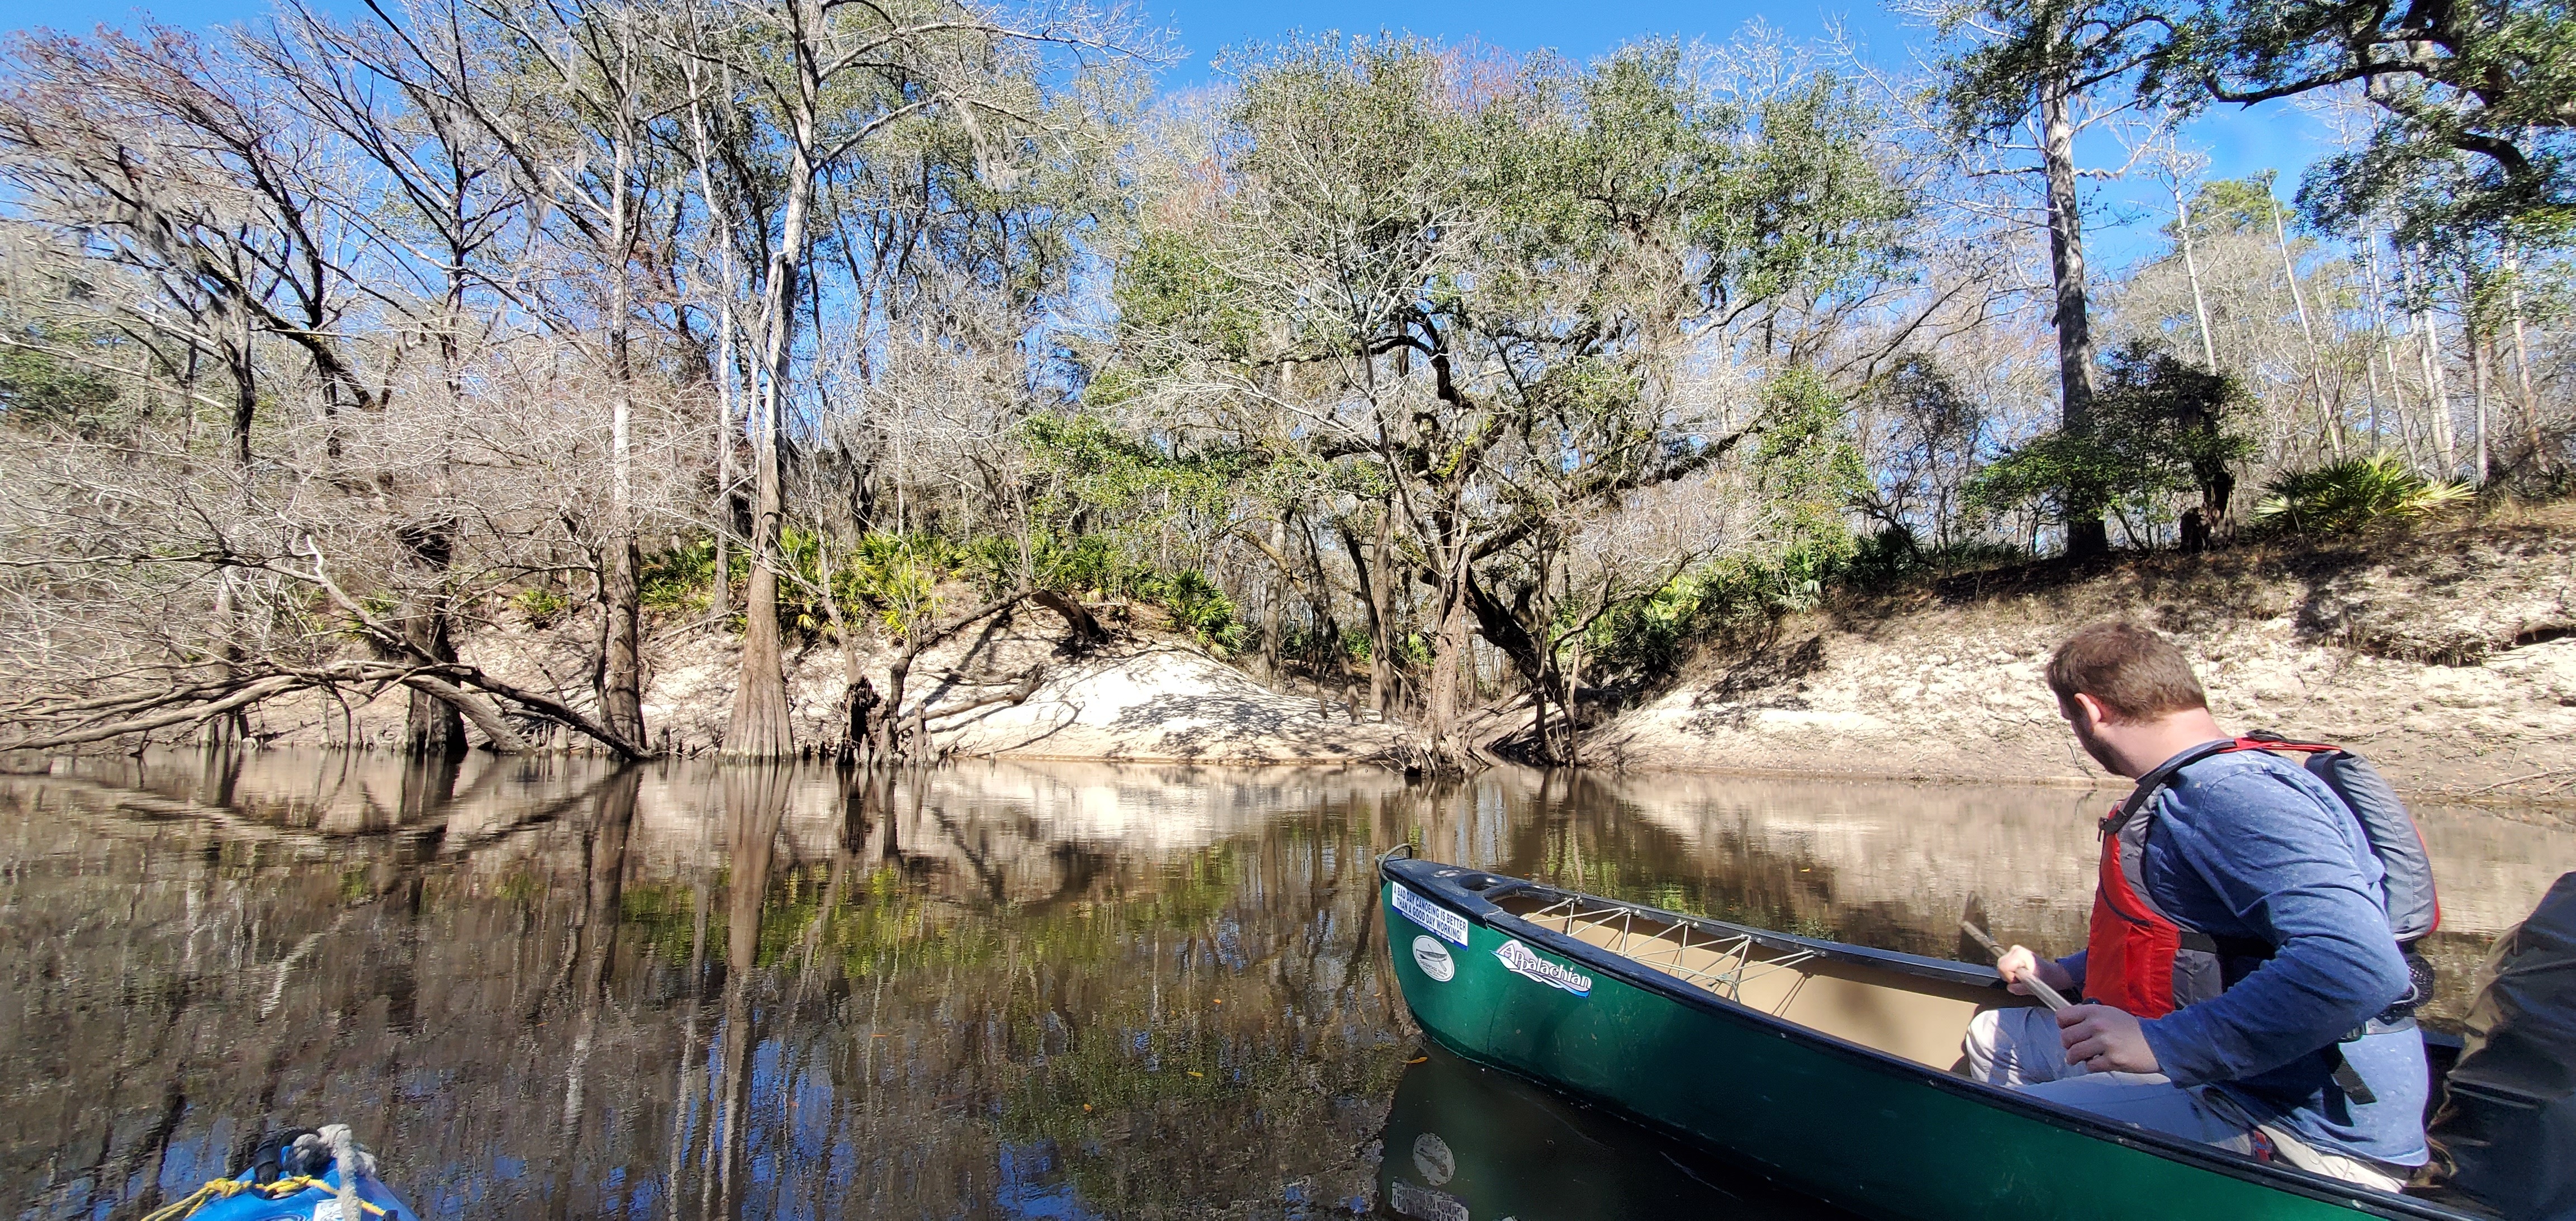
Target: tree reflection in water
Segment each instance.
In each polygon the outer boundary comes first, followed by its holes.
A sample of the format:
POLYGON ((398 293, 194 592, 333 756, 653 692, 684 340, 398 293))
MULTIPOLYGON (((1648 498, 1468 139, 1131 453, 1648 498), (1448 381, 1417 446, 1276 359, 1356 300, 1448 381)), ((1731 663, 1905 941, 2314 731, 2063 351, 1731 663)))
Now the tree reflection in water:
MULTIPOLYGON (((1384 976, 1372 858, 1407 837, 1431 856, 1668 904, 1937 953, 1966 896, 1980 895, 2004 933, 2044 942, 2080 927, 2090 799, 2063 792, 1496 773, 1465 784, 1410 787, 1382 772, 978 763, 919 774, 679 763, 625 769, 567 758, 415 763, 375 756, 267 753, 99 762, 67 776, 0 776, 0 934, 17 950, 0 980, 0 1046, 17 1070, 0 1088, 0 1201, 17 1217, 134 1217, 219 1171, 271 1125, 346 1120, 383 1153, 388 1174, 429 1216, 634 1218, 1321 1215, 1380 1207, 1389 1109, 1416 1043, 1384 976)), ((2439 869, 2480 883, 2452 912, 2516 911, 2572 852, 2563 825, 2463 816, 2427 822, 2439 869)))

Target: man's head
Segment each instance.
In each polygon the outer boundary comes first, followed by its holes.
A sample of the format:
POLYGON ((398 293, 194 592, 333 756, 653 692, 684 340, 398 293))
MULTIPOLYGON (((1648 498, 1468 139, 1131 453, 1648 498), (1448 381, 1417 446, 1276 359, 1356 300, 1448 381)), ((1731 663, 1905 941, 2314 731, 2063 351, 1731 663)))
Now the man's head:
POLYGON ((2045 676, 2072 731, 2090 756, 2113 773, 2135 777, 2181 749, 2218 735, 2207 711, 2206 695, 2183 652, 2151 629, 2126 620, 2105 620, 2082 628, 2051 653, 2045 676))

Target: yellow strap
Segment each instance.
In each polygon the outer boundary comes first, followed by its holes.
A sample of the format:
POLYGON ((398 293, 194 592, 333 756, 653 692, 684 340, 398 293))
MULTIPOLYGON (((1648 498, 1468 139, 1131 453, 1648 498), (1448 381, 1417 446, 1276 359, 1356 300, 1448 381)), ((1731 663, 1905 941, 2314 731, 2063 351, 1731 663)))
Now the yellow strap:
MULTIPOLYGON (((208 1203, 248 1191, 272 1200, 285 1199, 309 1188, 336 1193, 336 1187, 323 1180, 309 1175, 280 1179, 268 1184, 254 1184, 231 1178, 211 1180, 190 1195, 147 1215, 143 1221, 181 1221, 208 1203)), ((355 1200, 365 1212, 381 1217, 388 1216, 387 1210, 360 1197, 355 1200)))
POLYGON ((251 1186, 234 1179, 217 1179, 210 1181, 188 1196, 149 1214, 144 1221, 177 1221, 192 1214, 210 1200, 228 1197, 251 1186))

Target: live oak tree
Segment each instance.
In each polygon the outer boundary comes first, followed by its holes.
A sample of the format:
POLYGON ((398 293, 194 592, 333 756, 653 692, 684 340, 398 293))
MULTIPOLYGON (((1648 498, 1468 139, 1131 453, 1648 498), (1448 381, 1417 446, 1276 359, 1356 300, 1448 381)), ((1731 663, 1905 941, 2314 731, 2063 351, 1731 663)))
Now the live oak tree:
MULTIPOLYGON (((1478 634, 1506 656, 1533 692, 1540 738, 1570 752, 1571 736, 1547 732, 1547 707, 1571 704, 1578 677, 1564 665, 1568 615, 1588 603, 1566 587, 1568 549, 1591 517, 1638 492, 1704 472, 1764 422, 1694 384, 1687 363, 1714 351, 1760 363, 1796 330, 1797 306, 1831 298, 1867 269, 1907 204, 1865 156, 1866 113, 1829 77, 1749 105, 1727 104, 1695 88, 1671 46, 1635 48, 1593 69, 1468 61, 1407 40, 1298 43, 1254 62, 1208 145, 1221 151, 1210 190, 1146 224, 1121 269, 1119 345, 1093 391, 1160 436, 1257 455, 1338 523, 1381 658, 1392 649, 1386 589, 1419 584, 1428 651, 1425 749, 1439 759, 1463 754, 1461 664, 1478 634), (1392 546, 1363 545, 1374 525, 1392 546)), ((1303 579, 1283 549, 1269 548, 1287 577, 1303 579)))
POLYGON ((2565 235, 2576 218, 2576 16, 2565 4, 2516 0, 2464 0, 2458 3, 2347 3, 2334 0, 2209 0, 2178 15, 2156 48, 2141 90, 2193 110, 2215 104, 2251 105, 2357 86, 2384 117, 2365 148, 2329 157, 2311 170, 2304 193, 2326 216, 2359 217, 2397 198, 2411 180, 2432 176, 2449 179, 2438 208, 2410 222, 2407 242, 2425 237, 2428 224, 2489 228, 2509 223, 2535 234, 2565 235))

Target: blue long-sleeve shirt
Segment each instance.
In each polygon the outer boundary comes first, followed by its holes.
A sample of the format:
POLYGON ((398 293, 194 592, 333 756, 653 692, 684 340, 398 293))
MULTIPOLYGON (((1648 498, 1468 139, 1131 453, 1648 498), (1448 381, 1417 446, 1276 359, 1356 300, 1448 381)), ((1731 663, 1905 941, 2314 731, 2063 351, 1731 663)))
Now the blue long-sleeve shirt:
MULTIPOLYGON (((2182 1087, 2211 1086, 2261 1121, 2283 1127, 2315 1147, 2403 1166, 2426 1160, 2421 1116, 2429 1084, 2420 1036, 2410 1029, 2338 1041, 2407 993, 2409 973, 2386 923, 2382 867, 2357 820, 2322 782, 2300 767, 2261 752, 2230 752, 2195 762, 2157 795, 2140 865, 2147 896, 2184 926, 2217 938, 2251 938, 2276 947, 2274 954, 2215 998, 2140 1024, 2163 1072, 2182 1087), (2360 1074, 2377 1101, 2356 1104, 2332 1081, 2338 1054, 2360 1074)), ((2081 982, 2084 954, 2060 961, 2081 982)))

